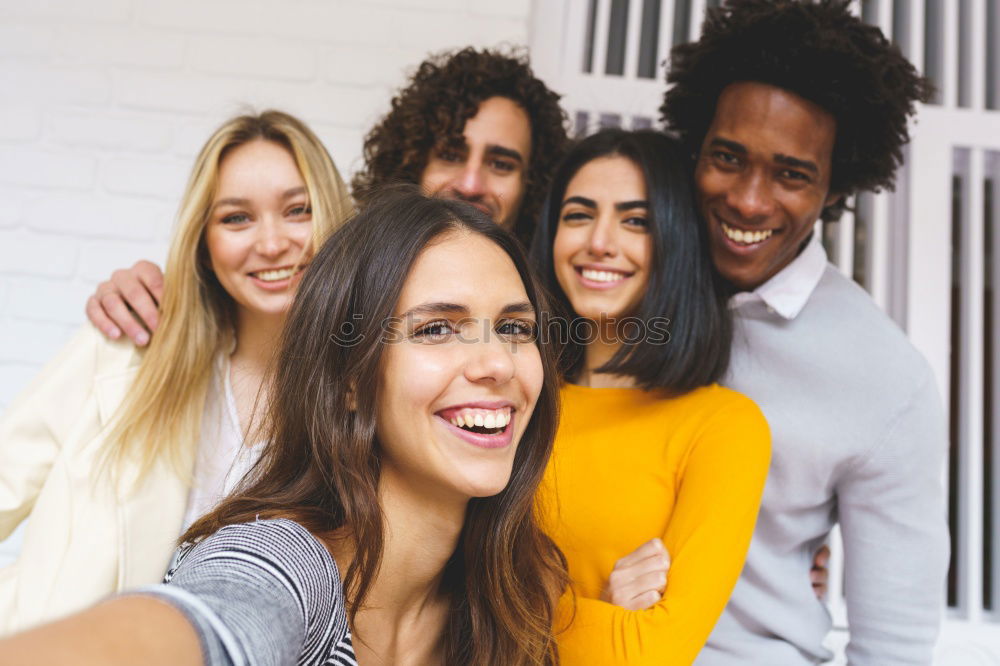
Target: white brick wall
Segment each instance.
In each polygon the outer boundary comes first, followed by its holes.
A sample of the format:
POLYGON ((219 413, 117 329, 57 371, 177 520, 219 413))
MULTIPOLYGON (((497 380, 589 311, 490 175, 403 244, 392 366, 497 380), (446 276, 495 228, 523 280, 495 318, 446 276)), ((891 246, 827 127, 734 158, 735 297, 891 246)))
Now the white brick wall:
POLYGON ((325 142, 346 179, 358 165, 363 134, 386 109, 392 92, 427 52, 467 45, 526 44, 531 0, 57 0, 0 0, 0 409, 7 405, 82 322, 85 298, 101 279, 141 258, 163 261, 177 202, 195 154, 211 130, 228 117, 246 108, 282 108, 305 119, 325 142))
POLYGON ((391 92, 404 81, 406 72, 430 51, 470 44, 526 43, 530 1, 446 0, 86 0, 0 0, 0 341, 0 408, 7 404, 82 319, 85 295, 114 269, 144 258, 162 260, 179 196, 195 153, 217 123, 246 107, 286 109, 306 119, 323 139, 346 177, 358 166, 362 133, 387 109, 391 92))

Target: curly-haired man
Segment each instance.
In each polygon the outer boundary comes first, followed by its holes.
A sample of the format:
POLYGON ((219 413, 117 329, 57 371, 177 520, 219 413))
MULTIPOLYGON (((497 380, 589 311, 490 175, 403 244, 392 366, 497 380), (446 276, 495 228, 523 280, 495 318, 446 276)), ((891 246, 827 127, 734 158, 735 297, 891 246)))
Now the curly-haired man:
POLYGON ((730 602, 697 662, 701 666, 760 664, 777 666, 821 663, 833 655, 822 645, 832 621, 807 581, 811 561, 839 519, 845 552, 845 587, 850 637, 846 655, 851 665, 929 664, 939 624, 948 551, 941 469, 948 440, 939 397, 929 365, 863 291, 831 266, 812 230, 817 219, 835 221, 854 192, 892 186, 908 137, 907 120, 931 87, 878 29, 864 24, 850 12, 847 0, 736 0, 708 14, 700 40, 674 49, 662 111, 664 121, 692 147, 698 200, 718 271, 732 285, 736 333, 728 385, 756 400, 772 427, 774 458, 747 564, 730 602))
MULTIPOLYGON (((534 217, 547 189, 550 174, 567 146, 566 119, 557 95, 535 77, 523 52, 468 48, 433 55, 420 64, 404 88, 392 99, 390 110, 367 135, 364 142, 364 167, 352 178, 353 193, 359 205, 385 185, 402 182, 420 185, 427 194, 468 201, 528 243, 534 217)), ((137 344, 145 345, 158 320, 157 304, 164 276, 157 265, 142 260, 129 269, 118 270, 89 297, 86 310, 91 322, 107 335, 116 337, 122 331, 137 344)))
POLYGON ((364 144, 365 167, 352 180, 354 196, 361 204, 373 192, 391 182, 419 183, 428 194, 468 200, 527 241, 535 215, 547 189, 549 177, 566 146, 565 115, 558 102, 559 97, 532 73, 526 57, 518 52, 468 49, 438 54, 426 59, 391 103, 391 110, 367 135, 364 144))

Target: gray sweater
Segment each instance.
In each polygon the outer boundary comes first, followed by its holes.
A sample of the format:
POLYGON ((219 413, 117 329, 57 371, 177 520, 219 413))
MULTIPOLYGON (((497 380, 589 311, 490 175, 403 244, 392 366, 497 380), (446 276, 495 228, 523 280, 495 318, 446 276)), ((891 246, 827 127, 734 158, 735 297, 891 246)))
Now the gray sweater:
POLYGON ((862 289, 825 262, 825 254, 797 307, 774 307, 756 295, 735 306, 736 332, 732 365, 726 385, 749 396, 762 408, 774 437, 772 461, 758 522, 742 576, 724 613, 696 663, 700 666, 797 665, 818 663, 833 657, 821 644, 831 627, 830 614, 814 594, 808 576, 813 555, 839 519, 845 550, 845 589, 850 637, 846 655, 853 666, 929 664, 940 622, 949 549, 943 481, 947 434, 940 398, 929 365, 862 289))

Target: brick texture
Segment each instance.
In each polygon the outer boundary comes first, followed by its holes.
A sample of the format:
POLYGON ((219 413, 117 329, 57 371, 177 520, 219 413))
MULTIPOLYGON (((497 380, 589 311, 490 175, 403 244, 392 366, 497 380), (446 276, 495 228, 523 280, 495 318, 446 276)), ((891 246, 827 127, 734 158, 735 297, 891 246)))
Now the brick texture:
POLYGON ((84 300, 100 280, 142 258, 163 261, 179 198, 194 156, 210 131, 226 118, 245 109, 282 108, 305 118, 325 142, 346 179, 359 166, 362 135, 387 108, 390 95, 428 52, 467 45, 526 44, 531 0, 289 0, 87 0, 33 0, 29 2, 0 1, 0 343, 0 409, 7 405, 83 320, 84 300))

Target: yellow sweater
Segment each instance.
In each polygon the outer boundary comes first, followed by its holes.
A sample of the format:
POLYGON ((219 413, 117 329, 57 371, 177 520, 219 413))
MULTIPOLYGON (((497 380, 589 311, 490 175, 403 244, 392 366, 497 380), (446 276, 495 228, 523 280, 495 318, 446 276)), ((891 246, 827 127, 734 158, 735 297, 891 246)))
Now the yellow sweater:
MULTIPOLYGON (((673 399, 637 389, 595 389, 566 384, 563 389, 561 423, 539 497, 543 526, 567 556, 576 611, 569 628, 558 635, 562 666, 610 666, 617 664, 689 665, 695 659, 721 613, 740 574, 753 531, 770 459, 770 438, 767 423, 757 406, 743 395, 714 384, 673 399), (659 603, 646 610, 633 612, 598 600, 616 561, 653 537, 661 536, 672 559, 666 590, 659 603)), ((563 596, 558 630, 565 626, 573 611, 573 593, 563 596)))

